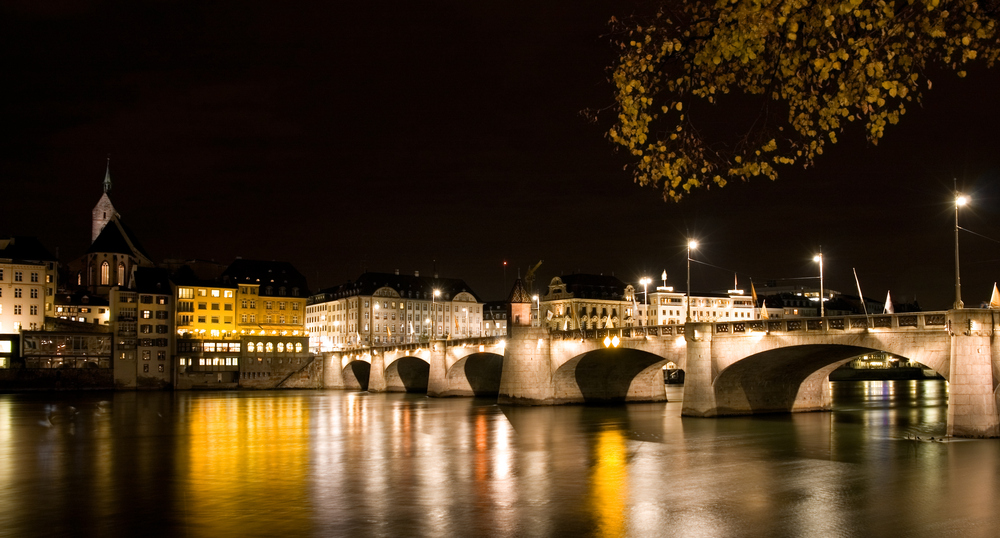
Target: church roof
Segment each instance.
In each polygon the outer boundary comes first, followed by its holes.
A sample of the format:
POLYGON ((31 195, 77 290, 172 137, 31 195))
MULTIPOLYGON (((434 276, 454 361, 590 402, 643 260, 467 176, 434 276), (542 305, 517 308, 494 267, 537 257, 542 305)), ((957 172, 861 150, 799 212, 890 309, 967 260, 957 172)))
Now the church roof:
POLYGON ((525 288, 520 277, 515 282, 507 301, 509 303, 531 303, 532 300, 530 295, 525 288))
POLYGON ((149 260, 151 259, 131 230, 123 223, 117 215, 113 215, 86 253, 112 253, 129 254, 149 260))

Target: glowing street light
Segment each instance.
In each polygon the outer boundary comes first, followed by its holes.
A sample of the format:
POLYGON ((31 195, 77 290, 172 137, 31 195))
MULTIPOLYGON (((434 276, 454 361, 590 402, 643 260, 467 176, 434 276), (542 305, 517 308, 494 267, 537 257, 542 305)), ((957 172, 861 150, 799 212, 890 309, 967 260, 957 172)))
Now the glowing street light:
POLYGON ((957 190, 957 178, 955 181, 955 220, 954 232, 955 238, 955 302, 953 306, 954 309, 960 309, 964 308, 964 304, 961 298, 960 269, 959 264, 959 209, 968 204, 970 200, 968 196, 961 194, 957 190))
POLYGON ((646 317, 647 322, 646 325, 648 325, 648 286, 651 282, 651 278, 644 277, 640 279, 640 284, 642 284, 644 288, 644 301, 645 305, 646 317))
POLYGON ((824 293, 823 256, 821 246, 820 248, 820 252, 812 258, 814 262, 818 262, 819 266, 820 276, 820 288, 819 297, 820 303, 821 317, 825 317, 824 303, 824 293))
POLYGON ((687 244, 687 285, 686 296, 687 310, 685 323, 691 322, 691 274, 690 270, 691 258, 691 251, 697 249, 699 243, 695 240, 689 240, 687 244))

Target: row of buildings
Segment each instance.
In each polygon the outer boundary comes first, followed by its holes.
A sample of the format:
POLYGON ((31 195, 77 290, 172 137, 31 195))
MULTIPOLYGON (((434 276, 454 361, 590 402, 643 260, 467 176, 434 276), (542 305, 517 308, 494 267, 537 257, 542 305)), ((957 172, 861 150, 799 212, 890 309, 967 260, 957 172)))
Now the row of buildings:
MULTIPOLYGON (((212 262, 169 260, 156 264, 115 208, 110 198, 111 178, 107 170, 100 199, 92 211, 90 246, 83 255, 62 265, 38 240, 30 237, 0 238, 0 370, 79 370, 116 387, 272 387, 296 377, 311 377, 313 361, 321 353, 507 334, 508 301, 486 302, 461 279, 411 274, 366 272, 354 281, 312 293, 303 275, 287 262, 236 259, 226 266, 212 262)), ((638 288, 613 276, 582 274, 561 275, 550 280, 547 292, 534 295, 531 315, 535 324, 562 331, 683 323, 687 315, 698 321, 817 316, 819 295, 799 288, 758 302, 739 288, 722 293, 694 293, 688 306, 687 294, 667 285, 665 272, 660 286, 638 288)), ((830 291, 826 300, 839 295, 830 291)))

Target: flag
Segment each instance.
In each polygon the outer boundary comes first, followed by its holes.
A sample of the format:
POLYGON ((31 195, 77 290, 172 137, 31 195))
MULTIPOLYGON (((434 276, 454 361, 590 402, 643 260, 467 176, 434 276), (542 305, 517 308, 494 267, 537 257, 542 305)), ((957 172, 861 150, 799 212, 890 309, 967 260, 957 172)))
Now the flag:
POLYGON ((552 311, 550 310, 548 310, 546 314, 546 319, 549 321, 551 321, 554 315, 552 311))
POLYGON ((769 315, 766 309, 766 298, 762 303, 760 311, 760 318, 765 320, 769 319, 769 315))
POLYGON ((890 314, 894 314, 894 306, 891 300, 891 292, 887 292, 886 301, 884 307, 884 313, 890 314))
POLYGON ((409 330, 409 331, 411 335, 415 333, 414 332, 412 321, 410 322, 408 322, 409 330))
POLYGON ((989 305, 989 308, 995 309, 1000 308, 1000 291, 998 291, 997 285, 995 282, 989 305))
POLYGON ((386 331, 389 337, 391 338, 392 335, 388 324, 385 326, 386 330, 386 331))
POLYGON ((752 299, 755 307, 757 304, 758 298, 753 284, 751 280, 751 291, 752 299))

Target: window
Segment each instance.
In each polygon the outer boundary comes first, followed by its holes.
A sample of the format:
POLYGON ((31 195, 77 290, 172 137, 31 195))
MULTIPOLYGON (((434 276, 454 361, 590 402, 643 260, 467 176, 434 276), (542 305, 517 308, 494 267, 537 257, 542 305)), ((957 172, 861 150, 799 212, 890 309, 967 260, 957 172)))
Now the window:
POLYGON ((277 345, 277 352, 279 353, 283 353, 285 348, 284 344, 279 342, 277 345))
POLYGON ((256 307, 256 302, 255 300, 251 300, 250 303, 250 307, 251 309, 255 309, 256 307))
POLYGON ((246 299, 242 299, 241 302, 241 308, 247 308, 248 303, 246 299))
POLYGON ((100 267, 100 284, 105 286, 109 285, 110 275, 110 266, 108 262, 104 260, 100 267))
POLYGON ((241 314, 241 323, 246 323, 248 318, 247 314, 241 314))
POLYGON ((298 316, 292 316, 292 324, 298 324, 298 316))
POLYGON ((30 308, 30 314, 33 315, 37 315, 38 311, 37 309, 37 305, 31 305, 30 308))
POLYGON ((14 281, 17 282, 21 282, 23 277, 22 271, 15 271, 14 274, 14 281))
POLYGON ((278 301, 278 306, 279 310, 285 310, 286 308, 286 303, 283 301, 279 302, 278 301))
POLYGON ((273 302, 271 301, 266 301, 265 304, 265 309, 269 309, 267 310, 273 309, 273 302))
POLYGON ((156 311, 155 314, 155 318, 163 320, 168 319, 168 316, 169 312, 164 310, 160 310, 162 311, 156 311))
POLYGON ((215 324, 219 323, 219 317, 217 316, 212 316, 211 319, 211 323, 215 324))
POLYGON ((149 361, 151 357, 151 352, 148 350, 143 350, 142 353, 142 360, 147 361, 149 361))
POLYGON ((142 310, 141 313, 140 317, 143 319, 151 319, 152 317, 152 312, 148 310, 142 310))
POLYGON ((121 286, 125 285, 125 264, 120 262, 118 266, 117 277, 117 285, 121 286))
POLYGON ((252 323, 256 323, 256 318, 255 314, 250 314, 249 317, 249 322, 252 323))
POLYGON ((169 331, 166 330, 168 329, 167 325, 161 325, 163 324, 159 325, 156 325, 156 330, 155 332, 159 334, 165 334, 169 331))
POLYGON ((274 348, 273 343, 269 342, 267 342, 266 345, 266 351, 269 352, 269 353, 274 351, 274 348))
POLYGON ((191 288, 178 288, 178 298, 183 299, 192 299, 194 295, 194 290, 191 288))
POLYGON ((214 290, 211 290, 211 296, 214 297, 220 297, 220 290, 216 289, 212 289, 214 290))
POLYGON ((144 373, 148 373, 149 369, 149 365, 147 364, 143 364, 143 371, 144 373))
POLYGON ((156 303, 161 305, 165 305, 168 304, 168 298, 165 296, 158 296, 157 299, 156 303))
POLYGON ((223 296, 227 298, 231 298, 234 296, 234 292, 231 290, 224 290, 223 295, 223 296))
POLYGON ((206 321, 206 316, 198 316, 198 323, 205 323, 206 321))
POLYGON ((299 303, 292 303, 292 310, 294 311, 298 311, 300 306, 299 303))
POLYGON ((211 305, 211 309, 216 311, 220 310, 220 306, 219 303, 212 303, 211 305))
POLYGON ((22 296, 22 289, 20 288, 15 288, 14 291, 14 297, 17 298, 21 298, 22 296))
POLYGON ((30 290, 30 297, 33 298, 38 298, 38 290, 33 288, 33 289, 30 290))
POLYGON ((152 333, 152 325, 146 324, 142 324, 144 325, 140 325, 140 333, 152 333))
POLYGON ((21 305, 14 305, 14 314, 16 315, 20 315, 21 313, 21 305))
POLYGON ((207 290, 205 289, 198 289, 198 295, 202 297, 208 296, 207 295, 207 290))
POLYGON ((33 282, 38 282, 38 274, 37 272, 33 272, 31 273, 30 274, 30 281, 33 282))
POLYGON ((164 371, 164 366, 163 364, 159 364, 158 367, 158 372, 163 373, 164 371))
POLYGON ((279 294, 280 296, 284 296, 286 292, 284 287, 279 287, 279 294))
POLYGON ((233 305, 229 303, 225 304, 224 305, 224 310, 228 311, 232 311, 233 308, 232 307, 233 305))

